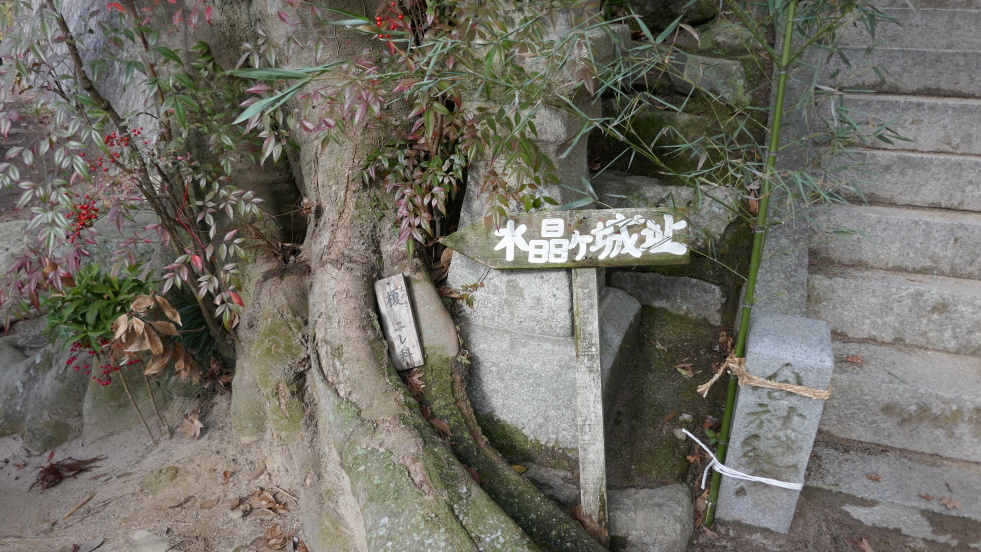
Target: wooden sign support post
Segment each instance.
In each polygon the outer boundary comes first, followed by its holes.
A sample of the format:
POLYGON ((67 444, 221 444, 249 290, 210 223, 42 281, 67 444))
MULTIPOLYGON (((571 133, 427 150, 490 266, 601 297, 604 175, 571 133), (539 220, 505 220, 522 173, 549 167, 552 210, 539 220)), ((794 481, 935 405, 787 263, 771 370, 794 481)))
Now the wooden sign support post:
POLYGON ((684 264, 689 261, 687 222, 676 213, 649 209, 625 209, 527 213, 510 215, 507 220, 495 221, 489 217, 480 222, 464 228, 441 240, 444 245, 495 269, 571 268, 575 324, 577 420, 582 514, 592 535, 604 543, 608 539, 604 434, 600 349, 598 279, 595 267, 684 264))
POLYGON ((572 269, 573 307, 575 325, 577 418, 581 503, 581 510, 588 529, 604 545, 608 545, 607 510, 607 492, 605 466, 605 442, 602 397, 601 362, 600 355, 598 277, 596 268, 572 269))

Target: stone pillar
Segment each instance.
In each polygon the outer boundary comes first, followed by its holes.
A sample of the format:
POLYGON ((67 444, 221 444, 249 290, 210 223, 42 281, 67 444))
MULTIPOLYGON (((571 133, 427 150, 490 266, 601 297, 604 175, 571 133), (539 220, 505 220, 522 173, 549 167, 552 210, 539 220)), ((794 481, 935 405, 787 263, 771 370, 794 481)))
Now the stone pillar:
MULTIPOLYGON (((735 409, 728 456, 725 465, 746 474, 794 483, 802 483, 825 402, 782 391, 747 386, 740 388, 735 409)), ((823 390, 829 386, 834 364, 830 328, 826 322, 786 315, 754 311, 747 344, 746 370, 759 377, 823 390)), ((721 520, 737 521, 783 533, 789 532, 800 492, 758 483, 723 476, 718 499, 717 516, 721 520)))

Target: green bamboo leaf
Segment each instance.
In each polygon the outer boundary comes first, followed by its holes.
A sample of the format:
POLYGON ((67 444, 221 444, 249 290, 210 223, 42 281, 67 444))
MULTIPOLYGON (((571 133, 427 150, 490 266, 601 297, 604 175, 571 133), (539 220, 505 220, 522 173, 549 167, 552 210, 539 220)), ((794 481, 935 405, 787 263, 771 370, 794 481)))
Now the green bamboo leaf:
POLYGON ((299 82, 288 89, 272 97, 263 99, 248 107, 233 123, 234 124, 249 120, 254 116, 266 111, 275 109, 287 101, 302 89, 301 88, 311 79, 307 75, 305 79, 299 82))
POLYGON ((163 57, 176 63, 183 66, 183 62, 178 54, 172 50, 168 48, 161 46, 154 46, 153 49, 160 53, 163 57))
POLYGON ((257 69, 251 68, 226 71, 226 74, 246 78, 258 80, 280 80, 303 79, 309 79, 309 73, 297 70, 274 68, 263 68, 257 69))

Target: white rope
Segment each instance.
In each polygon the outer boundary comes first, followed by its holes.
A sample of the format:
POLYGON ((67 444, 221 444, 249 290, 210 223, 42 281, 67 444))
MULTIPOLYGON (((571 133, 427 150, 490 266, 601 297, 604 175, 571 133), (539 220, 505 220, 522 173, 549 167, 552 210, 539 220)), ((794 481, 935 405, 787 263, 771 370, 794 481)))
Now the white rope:
POLYGON ((750 481, 757 482, 792 490, 801 490, 804 484, 798 483, 790 483, 778 480, 762 477, 753 476, 730 468, 719 462, 715 455, 698 439, 686 429, 681 429, 684 433, 698 444, 712 459, 703 474, 701 488, 705 489, 708 474, 710 470, 714 470, 725 476, 750 481))

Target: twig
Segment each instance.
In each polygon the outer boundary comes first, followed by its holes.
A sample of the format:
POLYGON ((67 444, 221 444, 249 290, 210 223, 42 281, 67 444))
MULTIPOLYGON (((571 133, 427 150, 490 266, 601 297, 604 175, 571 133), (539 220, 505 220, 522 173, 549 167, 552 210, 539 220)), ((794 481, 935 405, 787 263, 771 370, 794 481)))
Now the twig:
POLYGON ((299 503, 298 499, 297 497, 278 486, 273 486, 272 488, 288 496, 294 500, 295 502, 299 503))
POLYGON ((62 520, 66 519, 75 513, 92 499, 97 493, 93 492, 84 499, 77 505, 65 514, 61 519, 62 520))
POLYGON ((124 376, 121 375, 120 380, 121 380, 125 391, 131 403, 131 404, 138 414, 148 434, 155 445, 159 444, 158 443, 149 426, 133 397, 129 389, 124 376))
POLYGON ((166 421, 160 413, 157 407, 153 392, 150 386, 148 377, 144 371, 143 377, 150 400, 153 409, 159 425, 161 432, 166 434, 168 439, 172 438, 172 433, 169 426, 166 421))

